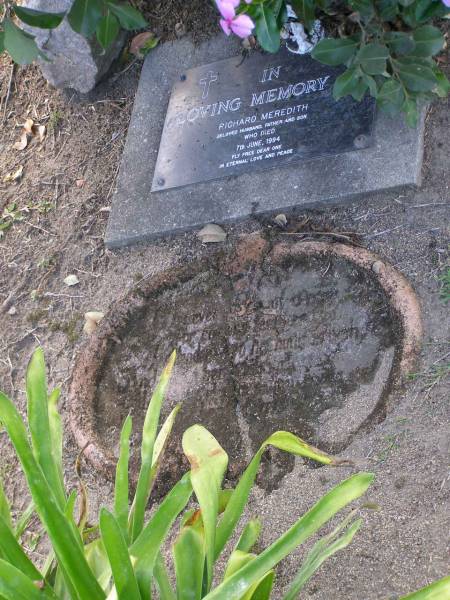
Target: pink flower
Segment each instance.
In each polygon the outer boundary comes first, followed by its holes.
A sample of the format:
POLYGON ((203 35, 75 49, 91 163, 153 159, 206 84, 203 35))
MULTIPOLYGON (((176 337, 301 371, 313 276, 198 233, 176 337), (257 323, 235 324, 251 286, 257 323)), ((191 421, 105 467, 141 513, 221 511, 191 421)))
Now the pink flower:
MULTIPOLYGON (((249 36, 254 28, 254 24, 251 18, 247 14, 236 15, 236 8, 240 5, 240 0, 216 0, 218 8, 222 16, 220 20, 220 24, 225 34, 229 36, 232 32, 242 38, 245 38, 249 36)), ((252 0, 244 0, 249 4, 252 0)))

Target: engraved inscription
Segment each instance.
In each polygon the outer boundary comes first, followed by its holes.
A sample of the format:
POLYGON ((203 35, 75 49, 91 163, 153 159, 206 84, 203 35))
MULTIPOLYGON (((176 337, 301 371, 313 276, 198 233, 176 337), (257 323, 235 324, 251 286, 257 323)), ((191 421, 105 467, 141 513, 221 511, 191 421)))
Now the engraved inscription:
POLYGON ((331 94, 334 82, 341 70, 316 63, 309 57, 301 57, 281 52, 276 63, 268 64, 268 57, 257 53, 244 61, 239 57, 190 70, 175 86, 170 101, 154 175, 152 191, 156 191, 227 176, 307 158, 357 149, 354 140, 364 134, 370 147, 374 105, 372 98, 368 98, 359 103, 348 97, 336 102, 331 94))

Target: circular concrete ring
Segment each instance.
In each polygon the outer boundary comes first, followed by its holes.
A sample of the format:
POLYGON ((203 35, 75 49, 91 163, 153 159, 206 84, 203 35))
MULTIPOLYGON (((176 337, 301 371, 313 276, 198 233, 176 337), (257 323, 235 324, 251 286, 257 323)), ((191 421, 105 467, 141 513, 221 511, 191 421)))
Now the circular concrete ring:
POLYGON ((369 272, 378 281, 395 313, 402 331, 402 339, 396 350, 396 382, 402 382, 407 374, 413 369, 420 349, 422 334, 422 323, 419 304, 416 294, 407 280, 400 272, 376 255, 363 248, 336 243, 308 241, 290 244, 281 242, 272 247, 259 235, 243 236, 233 255, 204 259, 165 271, 144 282, 143 286, 130 292, 123 298, 117 301, 77 357, 69 393, 70 425, 78 446, 84 450, 84 455, 95 468, 111 479, 115 476, 116 460, 111 451, 103 445, 94 426, 94 409, 97 386, 101 376, 103 365, 111 344, 120 342, 120 333, 125 330, 131 317, 136 317, 144 307, 147 299, 156 293, 173 288, 180 282, 186 281, 219 261, 222 271, 229 275, 236 275, 253 266, 259 266, 268 256, 274 265, 281 265, 286 259, 305 256, 338 257, 346 260, 369 272))

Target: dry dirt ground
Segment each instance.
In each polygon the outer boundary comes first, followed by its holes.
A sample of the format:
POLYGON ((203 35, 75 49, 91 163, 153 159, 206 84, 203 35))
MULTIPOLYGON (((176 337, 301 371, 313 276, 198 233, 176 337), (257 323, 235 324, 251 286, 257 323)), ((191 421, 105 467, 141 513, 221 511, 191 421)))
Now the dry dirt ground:
MULTIPOLYGON (((114 184, 139 75, 138 63, 126 69, 122 66, 89 97, 80 98, 48 88, 36 67, 18 68, 13 73, 8 104, 3 100, 0 116, 0 212, 11 225, 0 238, 0 388, 12 396, 22 411, 24 407, 24 373, 29 356, 38 343, 45 348, 51 385, 62 385, 62 411, 67 425, 66 394, 74 358, 84 342, 83 313, 89 310, 108 311, 109 305, 143 278, 171 265, 191 261, 216 249, 202 246, 194 232, 148 245, 111 252, 104 248, 103 239, 114 184), (46 126, 47 134, 41 145, 36 138, 21 152, 14 147, 26 117, 46 126), (3 177, 23 166, 23 176, 14 183, 3 183, 3 177), (62 280, 73 273, 80 283, 68 288, 62 280)), ((449 552, 450 500, 449 456, 450 448, 449 366, 450 360, 449 309, 440 298, 441 284, 437 278, 449 266, 450 166, 448 151, 450 120, 448 100, 432 106, 426 122, 426 144, 422 188, 365 196, 346 205, 301 212, 323 229, 358 232, 363 244, 394 265, 410 279, 422 303, 425 329, 423 351, 414 377, 389 399, 385 420, 357 436, 345 454, 358 462, 358 466, 376 473, 376 482, 368 495, 382 510, 368 514, 365 524, 352 546, 327 563, 309 585, 304 598, 368 600, 394 598, 450 572, 449 552)), ((286 528, 326 490, 349 473, 349 469, 309 469, 300 464, 271 495, 257 489, 249 510, 264 517, 264 543, 286 528)), ((27 497, 17 462, 4 432, 0 432, 0 472, 16 510, 24 507, 27 497)), ((85 466, 84 475, 90 491, 92 512, 111 499, 111 485, 85 466)), ((228 228, 227 246, 232 247, 241 233, 274 230, 270 219, 250 219, 228 228)), ((73 467, 77 451, 69 433, 66 438, 65 466, 69 485, 75 482, 73 467)), ((4 58, 0 66, 0 94, 5 97, 13 66, 4 58)), ((293 573, 296 559, 288 561, 279 571, 281 584, 293 573)), ((27 544, 37 560, 41 556, 35 535, 30 535, 27 544)), ((291 221, 303 216, 293 213, 291 221)))

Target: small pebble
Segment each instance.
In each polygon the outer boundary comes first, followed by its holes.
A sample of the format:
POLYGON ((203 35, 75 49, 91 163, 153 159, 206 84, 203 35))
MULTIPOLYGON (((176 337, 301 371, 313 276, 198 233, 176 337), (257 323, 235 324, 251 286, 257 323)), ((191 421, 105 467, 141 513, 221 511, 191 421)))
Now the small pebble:
POLYGON ((17 313, 17 310, 15 306, 11 306, 7 312, 8 315, 13 316, 17 313))
POLYGON ((383 262, 381 261, 375 261, 372 265, 372 269, 374 273, 379 274, 383 268, 384 266, 383 262))

